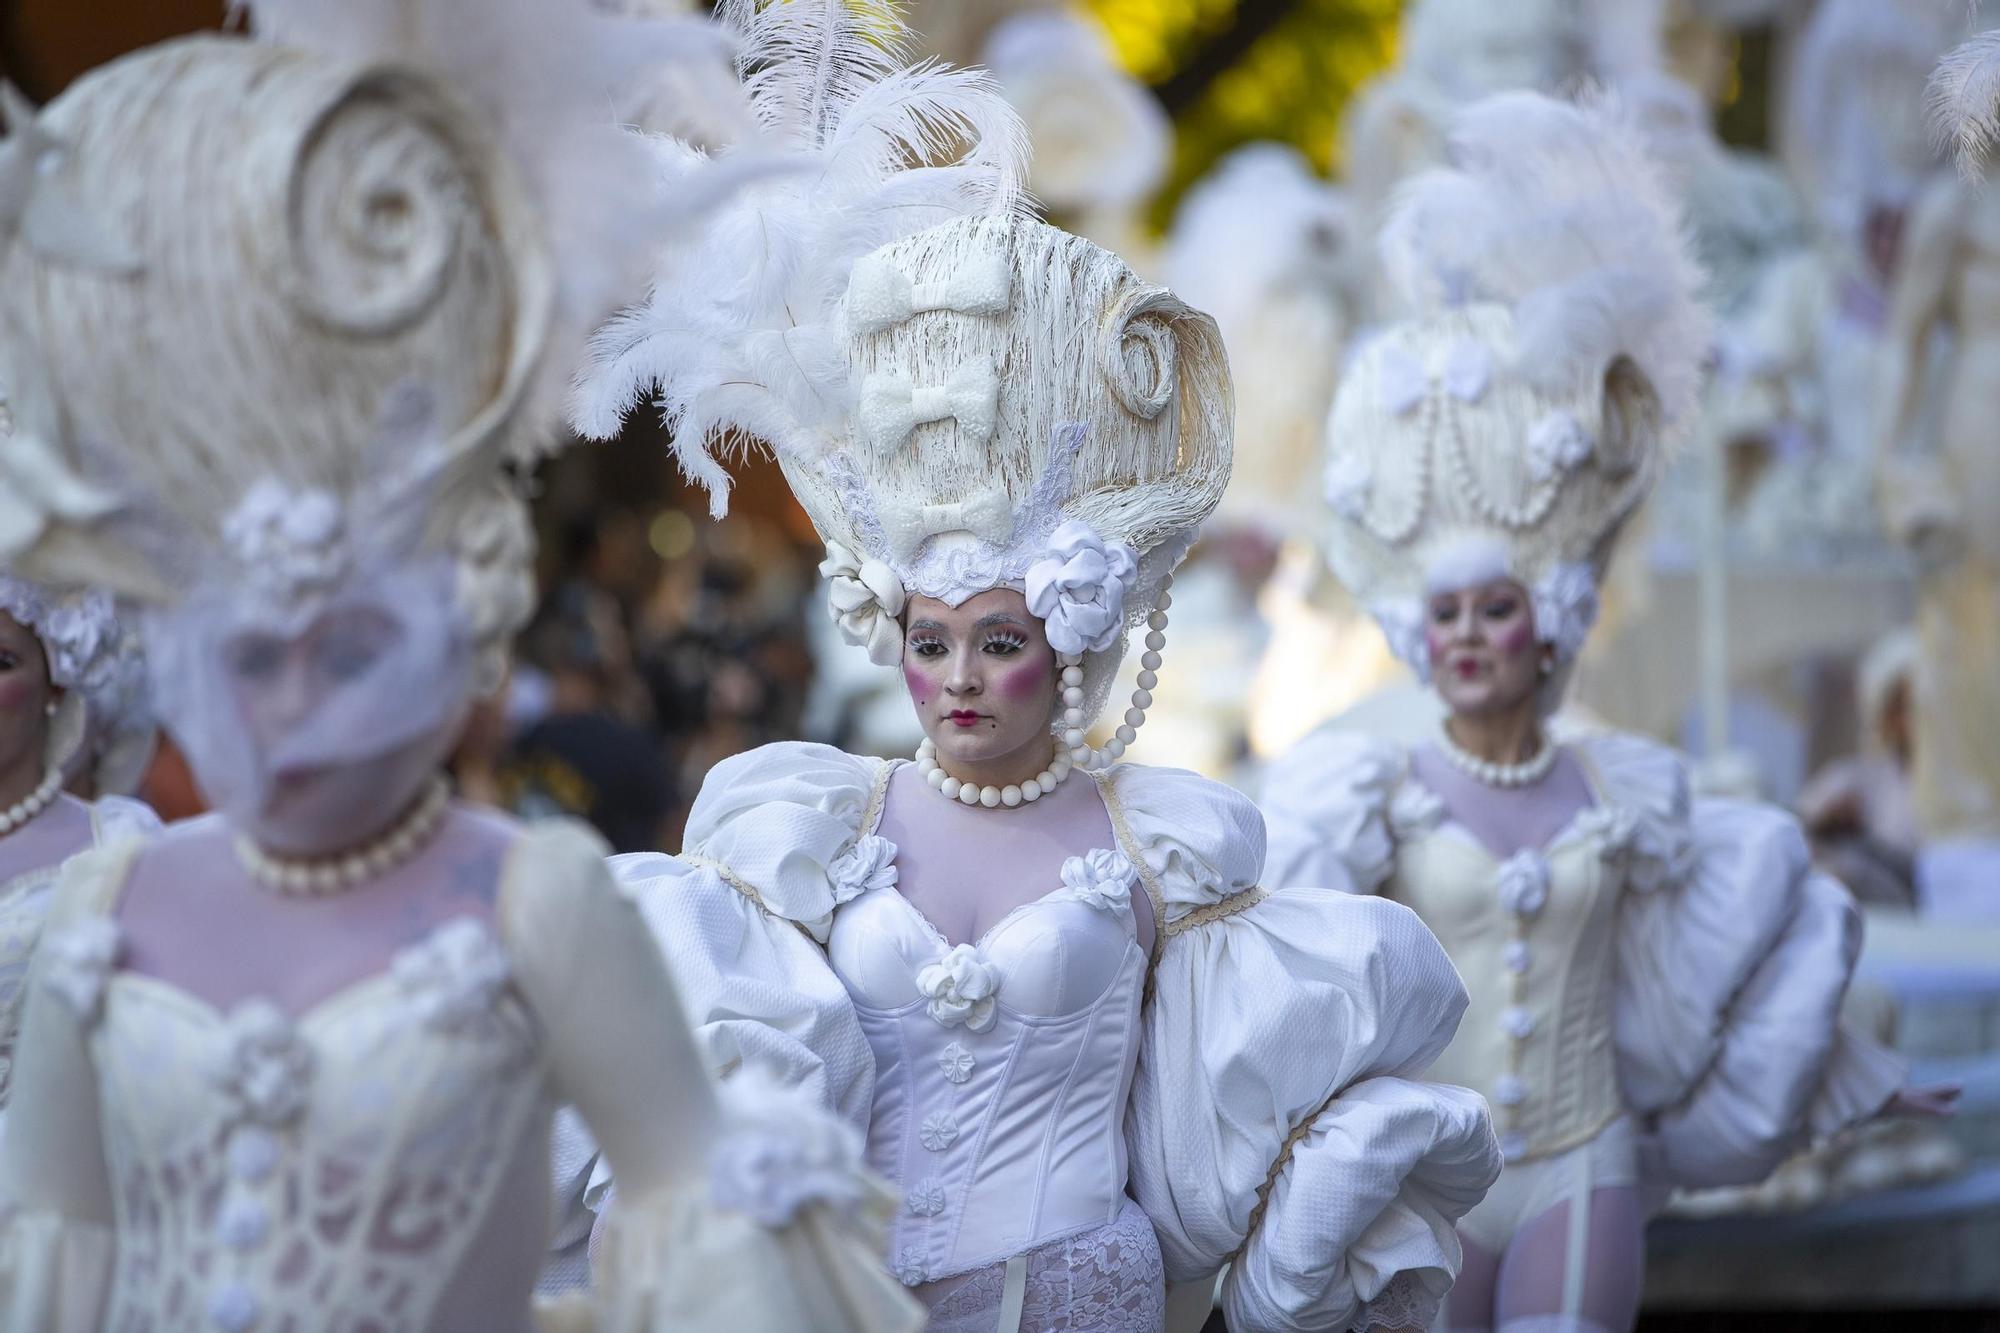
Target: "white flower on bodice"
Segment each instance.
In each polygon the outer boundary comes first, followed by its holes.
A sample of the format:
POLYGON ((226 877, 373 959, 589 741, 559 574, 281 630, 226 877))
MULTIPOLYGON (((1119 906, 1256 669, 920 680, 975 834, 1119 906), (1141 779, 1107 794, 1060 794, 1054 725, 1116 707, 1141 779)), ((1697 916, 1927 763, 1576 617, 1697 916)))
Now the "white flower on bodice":
POLYGON ((292 1021, 273 1002, 255 997, 238 1004, 227 1016, 224 1026, 226 1042, 211 1076, 235 1104, 235 1116, 271 1127, 281 1127, 297 1117, 306 1104, 313 1062, 312 1052, 299 1035, 292 1021))
POLYGON ((1630 810, 1622 806, 1598 805, 1588 809, 1578 816, 1575 825, 1577 836, 1597 844, 1601 859, 1615 861, 1627 855, 1631 850, 1637 829, 1637 819, 1630 810))
POLYGON ((1136 869, 1123 852, 1115 849, 1096 849, 1083 856, 1067 858, 1060 870, 1064 886, 1080 901, 1096 909, 1114 913, 1122 910, 1129 904, 1131 887, 1137 875, 1136 869))
POLYGON ((1694 851, 1691 832, 1685 823, 1669 818, 1635 817, 1628 850, 1627 885, 1640 893, 1652 892, 1685 879, 1691 869, 1694 851))
POLYGON ((1442 822, 1446 813, 1445 803, 1437 794, 1421 782, 1410 780, 1399 783, 1392 796, 1388 808, 1388 822, 1393 837, 1400 841, 1428 831, 1442 822))
POLYGON ((894 862, 897 854, 897 846, 886 838, 870 834, 860 838, 828 866, 835 906, 842 905, 868 892, 895 887, 900 874, 894 862))
POLYGON ((422 940, 399 951, 392 963, 392 975, 418 1021, 438 1031, 465 1034, 491 1030, 500 996, 509 983, 511 974, 507 955, 488 925, 470 918, 460 918, 441 925, 422 940))
POLYGON ((847 1216, 860 1206, 866 1192, 862 1146, 856 1130, 800 1093, 757 1071, 745 1071, 724 1084, 720 1093, 727 1128, 710 1152, 710 1192, 717 1207, 746 1215, 772 1230, 789 1225, 803 1206, 822 1203, 847 1216))
POLYGON ((1546 904, 1550 882, 1550 866, 1540 853, 1528 848, 1517 852, 1500 865, 1496 874, 1496 887, 1504 906, 1510 913, 1525 918, 1534 918, 1546 904))
POLYGON ((981 1033, 990 1030, 995 1021, 996 996, 1000 980, 998 970, 986 960, 975 945, 960 944, 953 947, 939 960, 922 968, 916 978, 917 988, 928 1000, 927 1011, 934 1020, 946 1027, 964 1025, 970 1032, 981 1033))
POLYGON ((115 922, 107 918, 90 918, 48 935, 40 945, 43 986, 70 1008, 80 1024, 88 1025, 95 1020, 111 973, 119 959, 123 946, 122 933, 115 922))

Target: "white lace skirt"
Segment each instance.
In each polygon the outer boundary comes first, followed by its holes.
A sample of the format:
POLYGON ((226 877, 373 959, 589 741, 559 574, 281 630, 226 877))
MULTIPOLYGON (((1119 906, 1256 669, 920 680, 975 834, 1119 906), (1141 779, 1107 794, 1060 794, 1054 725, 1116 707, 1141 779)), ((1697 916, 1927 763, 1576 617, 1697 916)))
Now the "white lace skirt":
MULTIPOLYGON (((1151 1222, 1137 1204, 1128 1199, 1117 1217, 1110 1225, 1054 1241, 1028 1253, 1021 1333, 1163 1333, 1165 1314, 1164 1264, 1151 1222)), ((995 1333, 1003 1298, 1006 1270, 1003 1263, 936 1284, 928 1333, 995 1333)))

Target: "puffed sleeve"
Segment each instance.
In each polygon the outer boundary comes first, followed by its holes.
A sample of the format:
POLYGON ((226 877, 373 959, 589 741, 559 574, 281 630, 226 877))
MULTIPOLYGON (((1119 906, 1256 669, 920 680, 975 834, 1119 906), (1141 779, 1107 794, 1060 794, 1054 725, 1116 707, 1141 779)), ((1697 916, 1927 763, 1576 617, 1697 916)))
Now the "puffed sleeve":
POLYGON ((1269 883, 1348 887, 1357 892, 1376 893, 1389 878, 1394 865, 1396 810, 1407 768, 1407 754, 1396 746, 1361 733, 1324 727, 1306 737, 1268 767, 1261 786, 1260 802, 1270 833, 1264 876, 1269 883))
POLYGON ((498 913, 514 976, 541 1029, 554 1093, 580 1113, 620 1179, 620 1198, 596 1261, 598 1333, 665 1333, 669 1330, 727 1327, 739 1333, 783 1333, 802 1328, 844 1330, 915 1329, 921 1313, 883 1268, 879 1257, 890 1201, 862 1167, 860 1138, 852 1127, 808 1098, 773 1082, 743 1086, 719 1104, 671 979, 636 909, 604 869, 602 843, 575 826, 549 823, 527 831, 511 857, 498 913))
POLYGON ((1258 810, 1238 794, 1192 774, 1121 767, 1106 788, 1121 841, 1160 906, 1160 936, 1127 1124, 1134 1195, 1155 1223, 1171 1283, 1202 1281, 1229 1264, 1222 1304, 1232 1327, 1273 1331, 1426 1326, 1462 1259, 1454 1226, 1497 1176, 1500 1161, 1484 1102, 1469 1091, 1421 1081, 1423 1072, 1454 1034, 1468 997, 1440 945, 1414 914, 1400 905, 1327 887, 1257 888, 1265 841, 1258 810))
POLYGON ((671 968, 711 1073, 726 1079, 750 1065, 805 1091, 864 1130, 873 1097, 874 1060, 846 992, 827 964, 821 945, 835 905, 861 890, 870 874, 887 873, 880 839, 864 839, 861 827, 879 801, 888 766, 822 745, 781 742, 725 760, 710 773, 691 812, 681 857, 650 853, 612 857, 612 873, 640 910, 671 968))
POLYGON ((1614 735, 1591 739, 1582 746, 1611 803, 1631 813, 1626 897, 1621 911, 1615 1028, 1621 1090, 1646 1134, 1641 1154, 1650 1185, 1700 1187, 1754 1183, 1806 1142, 1876 1115, 1900 1085, 1904 1071, 1899 1059, 1841 1024, 1838 1013, 1862 942, 1860 915, 1843 887, 1811 870, 1805 839, 1791 816, 1771 806, 1690 797, 1683 763, 1669 750, 1638 738, 1614 735))
POLYGON ((0 1160, 0 1328, 95 1333, 102 1318, 114 1257, 114 1216, 111 1190, 100 1134, 97 1081, 89 1049, 90 1033, 102 1012, 104 993, 120 951, 119 929, 107 913, 139 847, 130 842, 81 854, 68 862, 51 903, 42 941, 30 970, 12 1101, 0 1160))

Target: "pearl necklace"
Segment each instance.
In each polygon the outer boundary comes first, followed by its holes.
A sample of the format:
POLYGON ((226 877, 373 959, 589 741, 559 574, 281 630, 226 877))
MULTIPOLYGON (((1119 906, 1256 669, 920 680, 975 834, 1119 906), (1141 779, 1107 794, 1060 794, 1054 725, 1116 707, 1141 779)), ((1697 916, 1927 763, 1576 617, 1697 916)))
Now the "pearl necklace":
POLYGON ((948 798, 969 806, 1013 808, 1034 802, 1051 792, 1068 777, 1072 768, 1072 757, 1061 746, 1055 747, 1050 764, 1034 778, 1020 784, 997 787, 990 785, 978 786, 949 776, 939 764, 935 743, 927 739, 919 745, 915 758, 916 767, 929 786, 948 798))
POLYGON ((333 895, 379 877, 414 857, 436 835, 448 811, 450 798, 449 784, 439 775, 403 819, 363 846, 337 857, 320 860, 294 860, 273 855, 241 835, 235 841, 235 851, 246 872, 262 886, 286 897, 315 897, 333 895))
POLYGON ((1533 785, 1547 776, 1552 770, 1558 756, 1558 748, 1544 737, 1541 747, 1535 755, 1520 764, 1507 765, 1481 759, 1458 746, 1451 738, 1446 728, 1439 726, 1436 739, 1440 752, 1449 763, 1481 783, 1498 788, 1509 789, 1533 785))
POLYGON ((52 770, 45 773, 37 786, 24 798, 0 814, 0 837, 10 834, 30 822, 55 799, 62 789, 62 773, 58 770, 52 770))

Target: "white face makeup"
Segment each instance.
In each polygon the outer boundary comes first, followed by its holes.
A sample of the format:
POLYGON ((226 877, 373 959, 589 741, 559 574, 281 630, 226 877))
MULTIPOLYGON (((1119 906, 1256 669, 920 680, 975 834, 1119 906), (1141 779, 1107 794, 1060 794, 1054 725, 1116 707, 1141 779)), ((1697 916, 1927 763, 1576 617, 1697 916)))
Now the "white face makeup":
POLYGON ((1054 743, 1050 731, 1057 694, 1058 669, 1041 622, 1029 612, 1023 594, 1004 587, 976 595, 955 608, 930 597, 914 596, 904 610, 903 672, 915 712, 926 736, 935 744, 940 765, 955 776, 995 767, 1023 769, 1021 776, 1031 776, 1048 765, 1054 743))
POLYGON ((1518 582, 1502 578, 1431 593, 1425 600, 1425 633, 1434 686, 1453 714, 1474 716, 1510 711, 1532 697, 1539 685, 1550 650, 1537 639, 1532 598, 1518 582))
POLYGON ((155 612, 144 622, 149 669, 163 721, 187 754, 202 791, 236 828, 273 852, 316 857, 363 843, 402 814, 449 750, 472 702, 473 650, 456 608, 451 562, 422 561, 350 580, 316 607, 284 619, 241 605, 227 594, 191 597, 171 612, 155 612))

